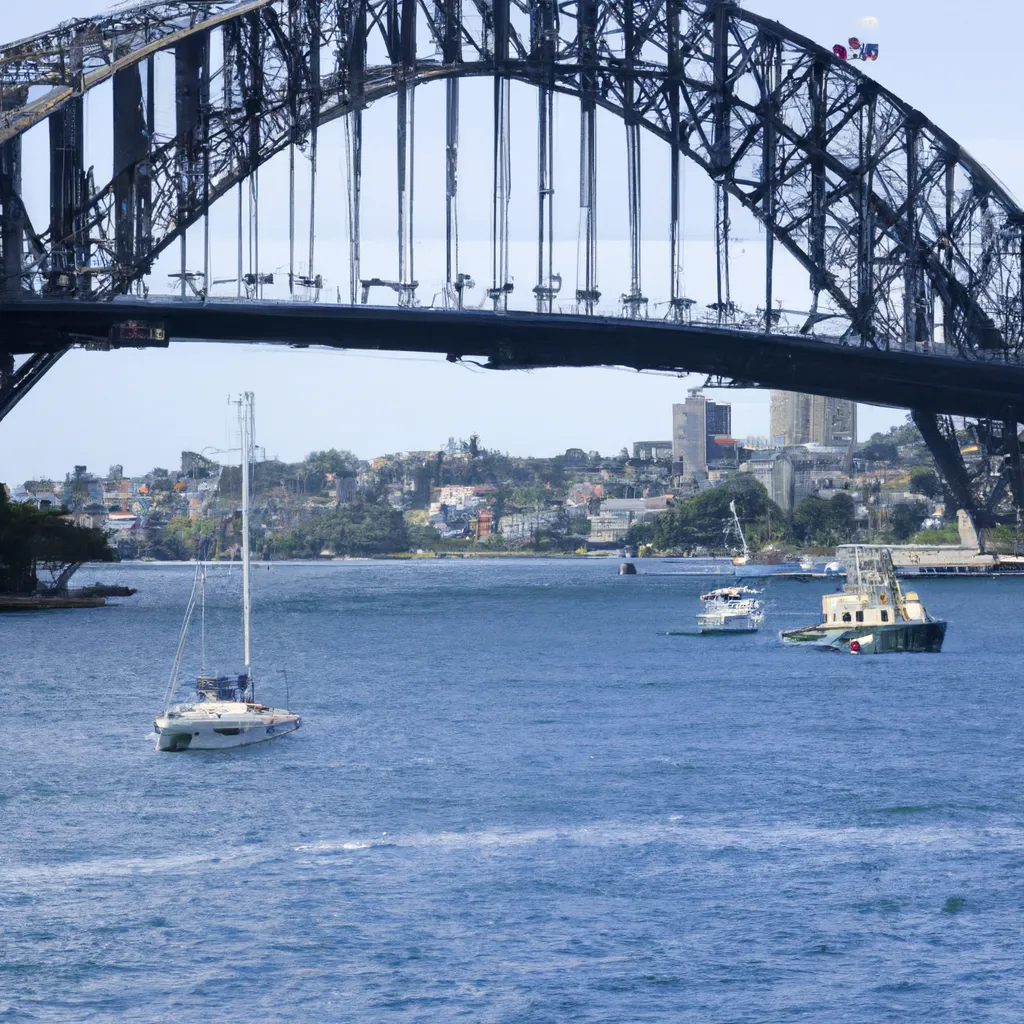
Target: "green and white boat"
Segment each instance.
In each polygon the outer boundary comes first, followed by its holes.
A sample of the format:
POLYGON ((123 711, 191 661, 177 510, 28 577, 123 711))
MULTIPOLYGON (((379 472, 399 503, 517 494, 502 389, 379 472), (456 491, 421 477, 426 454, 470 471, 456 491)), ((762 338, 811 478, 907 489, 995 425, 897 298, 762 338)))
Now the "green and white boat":
POLYGON ((841 592, 825 595, 822 600, 822 621, 814 625, 782 632, 783 642, 794 644, 806 644, 820 649, 858 654, 877 654, 903 652, 940 652, 947 624, 929 615, 915 592, 903 593, 897 580, 888 548, 881 546, 851 545, 837 548, 837 560, 846 566, 846 582, 841 592))

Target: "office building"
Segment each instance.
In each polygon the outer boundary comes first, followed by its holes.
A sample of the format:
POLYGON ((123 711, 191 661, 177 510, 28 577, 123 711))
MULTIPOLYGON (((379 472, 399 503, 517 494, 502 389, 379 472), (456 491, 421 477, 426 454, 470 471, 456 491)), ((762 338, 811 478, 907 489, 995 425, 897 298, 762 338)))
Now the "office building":
POLYGON ((783 448, 795 445, 813 444, 828 448, 843 448, 851 452, 856 440, 856 403, 842 399, 782 391, 771 391, 770 431, 772 447, 783 448))
POLYGON ((686 403, 673 404, 672 454, 673 472, 679 475, 692 476, 696 479, 706 478, 709 466, 716 466, 735 458, 736 446, 731 436, 731 405, 709 400, 696 389, 690 389, 686 403))

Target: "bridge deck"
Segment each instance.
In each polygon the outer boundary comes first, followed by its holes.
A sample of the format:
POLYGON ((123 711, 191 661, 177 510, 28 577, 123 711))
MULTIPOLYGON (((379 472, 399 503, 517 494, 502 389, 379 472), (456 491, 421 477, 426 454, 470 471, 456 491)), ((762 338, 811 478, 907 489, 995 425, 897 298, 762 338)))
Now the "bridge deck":
POLYGON ((25 354, 59 350, 67 345, 69 336, 80 343, 107 342, 113 325, 133 319, 163 326, 170 342, 203 341, 282 344, 297 347, 320 346, 345 349, 437 353, 453 358, 480 356, 493 368, 615 366, 712 374, 760 386, 829 395, 870 403, 971 416, 997 416, 1024 421, 1024 367, 988 358, 974 360, 908 352, 867 349, 805 336, 708 325, 513 311, 499 315, 494 312, 232 300, 126 299, 107 303, 56 299, 35 299, 0 303, 0 351, 25 354))

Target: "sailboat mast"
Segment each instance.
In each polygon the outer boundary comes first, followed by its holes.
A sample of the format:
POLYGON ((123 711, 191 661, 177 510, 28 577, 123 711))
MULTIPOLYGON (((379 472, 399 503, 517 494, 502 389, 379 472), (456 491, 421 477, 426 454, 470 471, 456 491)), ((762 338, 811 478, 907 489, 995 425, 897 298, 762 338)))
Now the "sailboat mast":
POLYGON ((749 559, 749 552, 743 529, 738 517, 736 509, 735 500, 731 500, 729 506, 731 512, 733 517, 733 521, 742 547, 742 556, 744 563, 749 559))
POLYGON ((250 641, 251 619, 250 584, 250 536, 249 515, 250 493, 250 472, 254 420, 253 393, 245 392, 239 402, 239 414, 241 441, 242 529, 243 593, 243 617, 244 661, 246 677, 251 681, 251 658, 250 641))

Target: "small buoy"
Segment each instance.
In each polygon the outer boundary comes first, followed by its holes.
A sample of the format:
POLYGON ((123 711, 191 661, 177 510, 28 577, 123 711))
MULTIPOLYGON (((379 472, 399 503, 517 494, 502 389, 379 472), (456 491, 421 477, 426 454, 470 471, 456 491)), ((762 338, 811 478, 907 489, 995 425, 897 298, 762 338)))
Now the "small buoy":
POLYGON ((852 654, 856 654, 860 653, 861 649, 861 643, 855 639, 850 642, 849 649, 852 654))
POLYGON ((630 562, 623 562, 619 568, 619 575, 635 575, 637 572, 636 567, 630 562))

